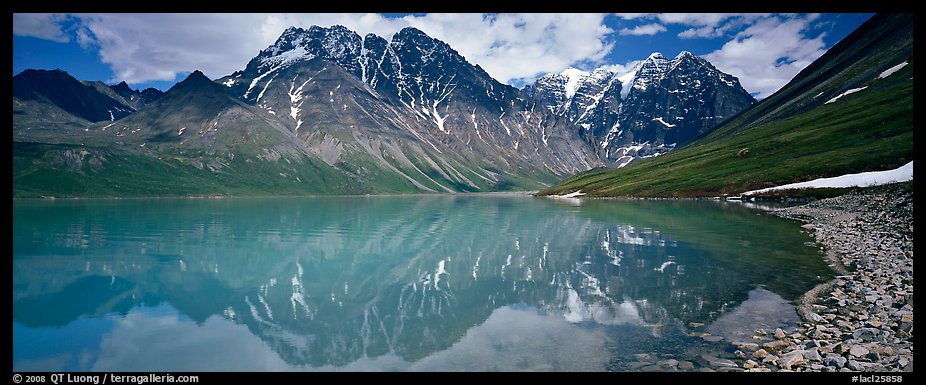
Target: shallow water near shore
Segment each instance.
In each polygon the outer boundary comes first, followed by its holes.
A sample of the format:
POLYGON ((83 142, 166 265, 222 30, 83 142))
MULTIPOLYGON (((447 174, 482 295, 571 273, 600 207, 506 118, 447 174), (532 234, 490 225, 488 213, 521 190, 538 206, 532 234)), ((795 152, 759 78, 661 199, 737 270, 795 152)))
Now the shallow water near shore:
POLYGON ((733 203, 698 201, 555 200, 521 195, 17 201, 13 202, 13 370, 175 371, 350 370, 579 371, 642 370, 648 359, 686 359, 749 337, 755 328, 772 329, 796 321, 792 300, 833 275, 798 223, 733 203))

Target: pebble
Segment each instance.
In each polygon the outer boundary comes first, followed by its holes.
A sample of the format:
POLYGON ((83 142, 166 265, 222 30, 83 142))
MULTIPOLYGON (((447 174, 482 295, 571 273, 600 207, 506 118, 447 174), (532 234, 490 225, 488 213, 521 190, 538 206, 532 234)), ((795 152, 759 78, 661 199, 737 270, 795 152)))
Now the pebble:
POLYGON ((740 343, 735 343, 736 346, 742 350, 755 351, 759 349, 759 345, 757 343, 747 342, 738 342, 740 343))
POLYGON ((850 349, 849 354, 854 357, 861 357, 867 355, 869 352, 869 350, 862 346, 858 345, 853 345, 850 349))
POLYGON ((810 348, 812 349, 804 350, 803 353, 804 358, 810 361, 814 361, 818 362, 823 361, 823 358, 821 357, 817 348, 810 348))
POLYGON ((847 359, 841 355, 835 354, 828 354, 824 360, 824 364, 829 367, 842 368, 846 363, 847 359))
POLYGON ((780 350, 784 349, 790 346, 789 342, 782 340, 778 340, 769 342, 763 344, 764 349, 770 352, 776 352, 780 350))
POLYGON ((778 328, 777 328, 774 333, 774 337, 777 339, 782 340, 786 338, 787 336, 785 332, 782 329, 778 328))
POLYGON ((795 350, 782 355, 780 358, 779 366, 784 369, 792 369, 792 366, 797 365, 804 364, 808 362, 804 357, 804 351, 800 350, 795 350))

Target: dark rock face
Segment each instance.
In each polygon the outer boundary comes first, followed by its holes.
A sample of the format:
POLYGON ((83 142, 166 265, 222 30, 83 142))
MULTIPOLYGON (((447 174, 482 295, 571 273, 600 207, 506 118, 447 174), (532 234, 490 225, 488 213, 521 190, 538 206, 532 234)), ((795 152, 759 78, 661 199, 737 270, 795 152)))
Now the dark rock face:
POLYGON ((74 78, 64 71, 60 70, 35 70, 29 69, 13 77, 13 97, 21 102, 29 102, 50 104, 73 115, 91 122, 114 120, 126 116, 132 112, 134 108, 101 91, 74 78))
POLYGON ((122 97, 126 104, 131 105, 136 111, 146 105, 151 103, 163 96, 164 92, 154 88, 148 88, 141 91, 133 89, 124 81, 117 84, 109 86, 115 93, 122 97))
POLYGON ((705 60, 686 51, 671 60, 656 52, 627 73, 615 73, 602 67, 590 73, 570 68, 559 74, 546 75, 524 90, 554 113, 565 118, 577 126, 582 137, 597 149, 598 155, 607 162, 621 167, 636 159, 657 155, 685 144, 698 135, 714 127, 719 123, 756 103, 755 99, 744 90, 736 78, 718 70, 705 60))

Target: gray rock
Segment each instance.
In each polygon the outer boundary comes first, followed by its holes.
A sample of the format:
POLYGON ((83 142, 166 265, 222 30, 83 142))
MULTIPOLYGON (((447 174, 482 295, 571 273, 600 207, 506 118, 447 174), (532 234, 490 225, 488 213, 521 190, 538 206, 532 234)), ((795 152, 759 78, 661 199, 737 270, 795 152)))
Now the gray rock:
POLYGON ((749 342, 739 342, 735 344, 736 346, 743 350, 751 351, 755 351, 759 349, 759 345, 755 343, 749 342))
POLYGON ((849 352, 850 356, 855 357, 861 357, 866 356, 869 352, 869 350, 864 347, 860 345, 852 345, 850 348, 849 352))
POLYGON ((776 340, 763 344, 764 349, 770 352, 776 352, 785 348, 789 347, 791 345, 786 341, 780 340, 776 340))
POLYGON ((636 361, 635 362, 631 362, 624 365, 627 369, 634 370, 638 369, 644 366, 650 365, 652 363, 648 362, 644 362, 636 361))
POLYGON ((824 364, 828 366, 832 366, 837 368, 841 368, 845 366, 847 359, 839 355, 835 354, 827 354, 824 360, 824 364))
POLYGON ((847 363, 846 367, 854 371, 862 371, 865 369, 864 368, 861 362, 855 360, 849 359, 847 363))
POLYGON ((809 317, 811 320, 811 321, 819 323, 821 322, 825 322, 826 321, 823 317, 818 314, 814 312, 810 312, 812 313, 809 313, 809 317))
POLYGON ((795 350, 782 355, 780 358, 779 366, 784 369, 792 369, 793 366, 806 364, 807 362, 803 355, 804 351, 800 350, 795 350))
POLYGON ((863 328, 853 332, 853 338, 864 342, 879 341, 882 339, 880 335, 881 335, 880 330, 873 328, 863 328))
POLYGON ((737 366, 736 363, 731 360, 727 359, 720 358, 716 358, 712 361, 709 361, 712 367, 722 367, 737 366))
POLYGON ((841 343, 836 347, 835 351, 838 353, 843 355, 849 352, 851 348, 851 345, 847 343, 841 343))
POLYGON ((717 368, 717 371, 722 372, 741 372, 745 371, 745 369, 735 366, 722 366, 717 368))
POLYGON ((678 369, 683 370, 690 370, 694 369, 694 365, 692 362, 683 360, 678 362, 678 369))
POLYGON ((774 333, 774 337, 779 340, 782 340, 786 338, 787 336, 785 332, 781 329, 777 327, 774 333))
POLYGON ((724 339, 724 337, 720 336, 708 335, 700 337, 705 341, 710 342, 718 342, 724 339))
POLYGON ((803 355, 806 360, 812 361, 819 362, 823 360, 819 353, 818 348, 814 347, 803 351, 803 355))

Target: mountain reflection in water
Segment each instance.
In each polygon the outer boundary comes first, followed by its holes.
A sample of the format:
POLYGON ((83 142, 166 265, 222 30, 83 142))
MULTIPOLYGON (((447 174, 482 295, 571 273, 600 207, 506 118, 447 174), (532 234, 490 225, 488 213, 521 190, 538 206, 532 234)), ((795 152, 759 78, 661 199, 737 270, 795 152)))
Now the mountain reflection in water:
POLYGON ((652 340, 685 334, 689 322, 710 323, 732 312, 757 288, 790 301, 831 274, 795 223, 735 205, 689 201, 583 201, 579 204, 517 195, 354 197, 41 201, 14 201, 14 370, 604 370, 610 355, 652 345, 652 340))

